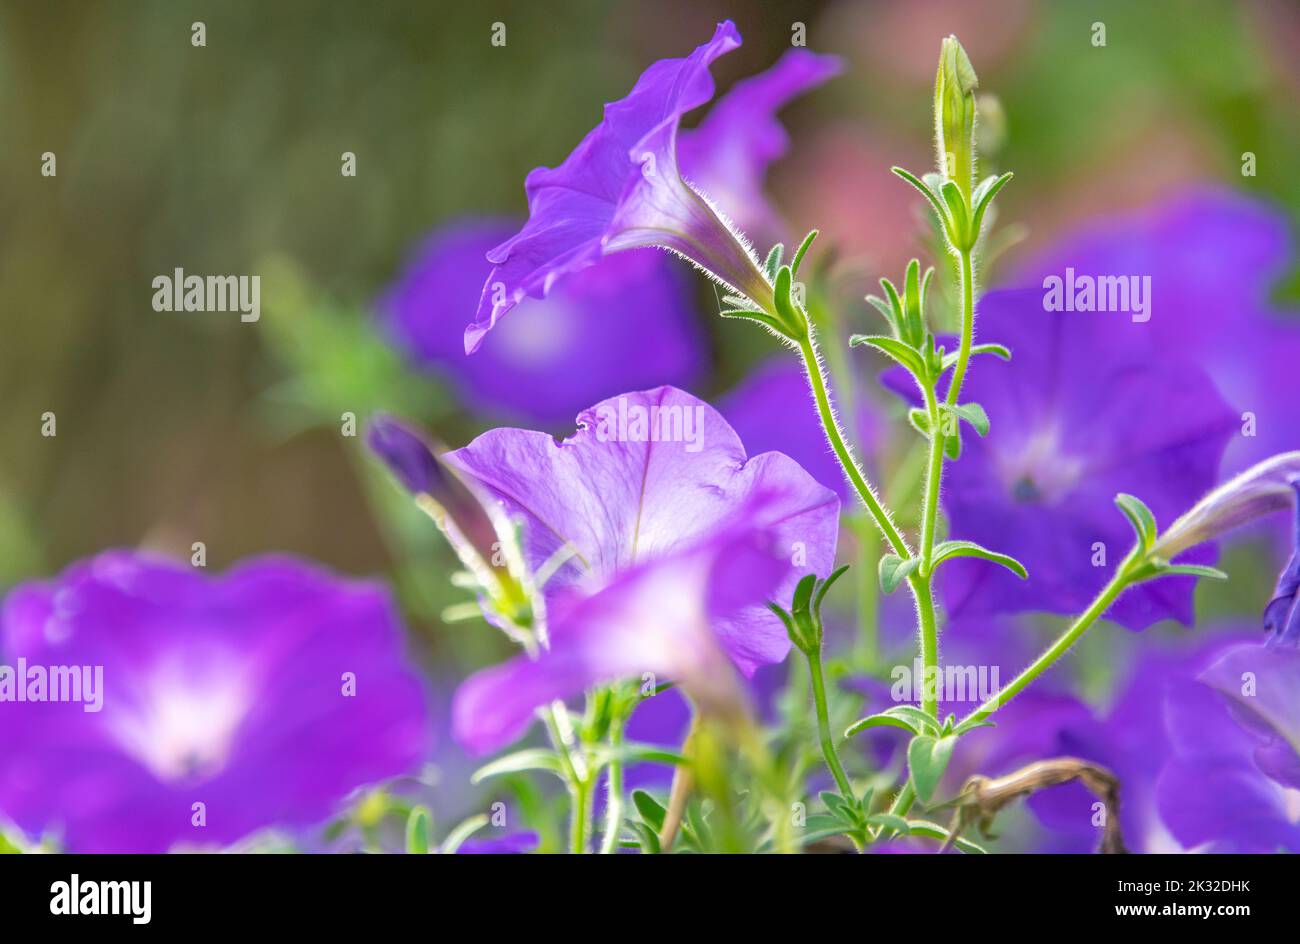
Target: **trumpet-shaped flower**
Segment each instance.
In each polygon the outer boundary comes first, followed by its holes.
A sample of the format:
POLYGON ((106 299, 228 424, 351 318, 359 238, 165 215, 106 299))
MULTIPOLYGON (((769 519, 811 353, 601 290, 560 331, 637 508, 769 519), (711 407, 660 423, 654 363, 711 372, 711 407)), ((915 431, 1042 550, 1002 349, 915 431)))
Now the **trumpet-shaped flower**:
MULTIPOLYGON (((499 319, 526 296, 544 297, 560 278, 587 267, 606 254, 634 248, 660 247, 684 256, 736 294, 752 300, 761 307, 770 303, 772 288, 756 255, 707 195, 687 182, 691 169, 679 161, 678 134, 681 117, 710 100, 715 89, 709 66, 720 56, 740 46, 741 40, 732 22, 719 23, 712 39, 684 58, 661 60, 645 71, 627 97, 606 106, 603 119, 558 168, 535 168, 526 180, 530 216, 522 230, 487 255, 494 267, 483 290, 475 321, 465 332, 465 350, 472 353, 499 319)), ((761 153, 779 153, 783 142, 772 134, 765 108, 752 109, 742 102, 719 119, 720 134, 709 128, 686 153, 697 163, 704 178, 722 179, 717 168, 753 167, 749 161, 733 166, 720 148, 738 143, 732 124, 762 116, 754 134, 761 153)), ((798 90, 834 71, 833 63, 803 52, 768 81, 752 88, 754 100, 775 107, 792 88, 798 90)))
MULTIPOLYGON (((788 457, 772 451, 749 458, 736 434, 714 408, 672 386, 606 400, 578 416, 578 432, 561 442, 544 433, 517 429, 495 429, 443 457, 520 523, 525 560, 533 574, 563 561, 543 587, 547 602, 575 593, 590 596, 641 563, 676 553, 711 539, 721 525, 761 494, 769 498, 754 510, 753 526, 770 529, 792 567, 771 598, 788 601, 799 578, 808 573, 828 574, 833 566, 840 500, 788 457)), ((758 600, 713 623, 722 645, 743 672, 783 659, 791 646, 783 624, 758 600)))

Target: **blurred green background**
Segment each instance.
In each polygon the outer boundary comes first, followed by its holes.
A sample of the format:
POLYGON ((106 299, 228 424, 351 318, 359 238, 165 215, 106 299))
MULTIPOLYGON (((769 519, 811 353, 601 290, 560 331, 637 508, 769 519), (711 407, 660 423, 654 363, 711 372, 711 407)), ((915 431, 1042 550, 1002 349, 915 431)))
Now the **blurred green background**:
MULTIPOLYGON (((784 113, 796 142, 771 184, 795 231, 816 225, 867 280, 898 273, 923 233, 910 192, 887 173, 890 164, 928 165, 930 89, 940 37, 956 32, 1006 115, 995 159, 1018 174, 1002 203, 1003 220, 1025 224, 1026 245, 1039 244, 1091 214, 1141 203, 1193 181, 1222 180, 1300 210, 1297 103, 1300 86, 1300 5, 1287 2, 1021 2, 596 3, 17 2, 0 4, 0 589, 110 546, 148 546, 187 556, 194 540, 206 543, 210 568, 270 549, 303 553, 348 573, 393 575, 425 629, 445 602, 447 560, 433 533, 363 456, 359 438, 340 436, 341 414, 384 408, 413 415, 459 444, 484 422, 386 348, 372 328, 370 306, 424 234, 455 214, 524 211, 523 176, 535 165, 557 163, 649 62, 702 43, 717 19, 733 17, 747 42, 715 69, 721 88, 774 62, 803 22, 810 48, 846 56, 847 74, 784 113), (243 325, 235 314, 154 313, 150 280, 179 266, 191 272, 262 274, 262 321, 243 325), (41 154, 56 153, 58 177, 41 177, 41 154), (357 154, 357 177, 340 176, 343 151, 357 154), (1242 152, 1257 154, 1257 177, 1241 177, 1242 152), (507 46, 490 45, 492 22, 507 24, 507 46), (207 47, 191 46, 192 22, 205 22, 207 47), (57 414, 57 437, 41 437, 44 412, 57 414), (1092 46, 1093 22, 1106 24, 1106 47, 1092 46)), ((700 314, 713 340, 714 374, 696 393, 715 395, 775 348, 764 334, 710 317, 712 290, 700 285, 700 314)))

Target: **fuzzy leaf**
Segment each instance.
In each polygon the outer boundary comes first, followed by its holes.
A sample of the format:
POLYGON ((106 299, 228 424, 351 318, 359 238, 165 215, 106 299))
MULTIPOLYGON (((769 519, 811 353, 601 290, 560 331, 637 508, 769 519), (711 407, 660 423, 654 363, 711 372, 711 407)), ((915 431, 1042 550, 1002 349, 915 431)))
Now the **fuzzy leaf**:
POLYGON ((887 554, 881 557, 879 565, 879 577, 882 588, 886 593, 892 593, 919 565, 920 561, 918 557, 911 557, 906 560, 901 559, 898 555, 887 554))
POLYGON ((955 557, 977 557, 996 563, 1011 571, 1022 579, 1027 579, 1028 573, 1024 565, 1011 556, 992 551, 974 542, 965 540, 951 540, 942 542, 934 547, 932 561, 932 570, 945 560, 955 557))

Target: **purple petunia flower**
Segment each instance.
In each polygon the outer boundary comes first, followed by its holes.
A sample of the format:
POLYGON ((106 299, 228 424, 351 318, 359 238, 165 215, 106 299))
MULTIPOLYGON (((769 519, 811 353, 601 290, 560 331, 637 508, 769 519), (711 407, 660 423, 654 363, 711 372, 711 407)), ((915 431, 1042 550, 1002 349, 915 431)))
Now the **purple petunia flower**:
MULTIPOLYGON (((739 437, 713 407, 676 388, 663 387, 605 400, 579 415, 577 432, 560 443, 546 433, 515 429, 493 429, 443 458, 502 502, 508 515, 522 522, 525 557, 534 574, 558 555, 569 557, 545 585, 547 601, 575 592, 590 596, 639 563, 685 549, 712 537, 718 528, 759 496, 767 497, 753 526, 772 528, 794 567, 774 598, 787 600, 799 578, 808 573, 828 574, 833 566, 838 525, 838 499, 787 456, 770 452, 748 458, 739 437)), ((791 644, 779 619, 760 603, 749 607, 716 627, 723 644, 742 671, 749 675, 758 665, 782 661, 791 644)))
POLYGON ((506 746, 525 732, 538 708, 577 695, 594 686, 633 677, 641 682, 676 681, 705 715, 734 723, 748 713, 748 700, 714 626, 775 596, 778 586, 792 569, 773 528, 754 527, 753 519, 763 515, 767 498, 761 497, 750 507, 738 510, 733 520, 699 544, 631 566, 591 596, 573 592, 551 608, 549 646, 535 658, 523 654, 504 664, 472 675, 457 692, 453 710, 453 727, 458 740, 478 754, 506 746))
MULTIPOLYGON (((1092 599, 1133 544, 1132 530, 1113 504, 1116 493, 1127 492, 1144 499, 1162 524, 1174 520, 1216 482, 1222 453, 1238 422, 1206 375, 1192 365, 1145 360, 1097 331, 1091 315, 1044 310, 1041 290, 993 291, 981 300, 978 313, 981 337, 1010 346, 1014 360, 981 364, 968 377, 962 399, 983 405, 993 428, 987 440, 967 435, 962 459, 954 465, 943 497, 953 534, 1018 558, 1029 570, 1030 580, 1022 581, 1003 569, 965 560, 946 565, 940 580, 951 613, 968 615, 1033 610, 1078 613, 1092 599)), ((1108 615, 1134 630, 1166 617, 1191 622, 1192 577, 1169 577, 1127 590, 1108 615)), ((1188 560, 1208 560, 1213 548, 1191 551, 1188 560)))
POLYGON ((1185 680, 1171 690, 1166 709, 1174 756, 1161 774, 1157 791, 1161 815, 1172 833, 1186 846, 1217 852, 1300 852, 1300 818, 1297 814, 1300 779, 1300 650, 1247 644, 1229 649, 1195 680, 1185 680))
POLYGON ((214 579, 181 564, 124 551, 110 551, 75 565, 54 581, 21 585, 5 599, 0 654, 5 665, 94 667, 103 672, 100 711, 72 701, 0 701, 0 814, 31 835, 54 834, 73 852, 165 852, 172 847, 222 847, 271 826, 300 831, 328 819, 355 788, 417 770, 430 744, 429 719, 420 680, 402 660, 400 621, 386 592, 369 583, 339 580, 314 567, 285 558, 262 558, 214 579))
MULTIPOLYGON (((558 168, 536 168, 525 181, 531 218, 520 232, 487 255, 495 267, 484 287, 475 322, 465 332, 465 350, 472 353, 501 318, 526 296, 544 297, 557 280, 590 265, 607 253, 653 246, 668 249, 689 259, 732 291, 762 305, 770 299, 771 287, 756 255, 707 198, 683 179, 692 170, 678 162, 678 128, 683 115, 710 100, 715 87, 708 68, 716 58, 738 47, 741 40, 732 22, 720 23, 712 39, 685 58, 660 60, 644 72, 628 96, 606 106, 604 118, 558 168)), ((720 117, 716 135, 711 129, 692 156, 702 176, 707 177, 724 164, 728 173, 755 166, 750 162, 734 165, 714 148, 736 141, 734 122, 761 110, 742 101, 720 117)), ((833 66, 802 53, 772 79, 755 87, 755 100, 779 104, 783 83, 798 90, 829 74, 833 66)), ((755 139, 770 154, 781 149, 768 128, 756 128, 755 139)))
POLYGON ((464 353, 464 314, 476 306, 491 267, 484 255, 519 229, 516 220, 467 218, 448 224, 432 235, 378 305, 388 333, 418 364, 446 376, 478 407, 516 419, 548 425, 569 421, 581 408, 626 389, 666 383, 683 384, 695 379, 704 363, 704 340, 678 273, 665 254, 649 250, 616 254, 558 283, 546 298, 521 301, 522 313, 496 328, 492 342, 470 359, 464 353))
POLYGON ((714 105, 696 128, 679 132, 677 155, 683 178, 717 205, 727 208, 731 221, 751 238, 776 242, 785 236, 784 225, 764 194, 763 181, 769 166, 787 153, 790 137, 774 115, 791 100, 837 75, 843 66, 837 57, 812 53, 800 47, 788 50, 776 64, 762 73, 738 82, 714 105))
POLYGON ((576 693, 598 682, 647 673, 682 680, 696 699, 731 707, 744 700, 730 678, 729 660, 747 675, 759 665, 781 661, 791 646, 783 625, 764 603, 789 598, 798 579, 809 572, 827 574, 833 565, 840 502, 787 456, 768 452, 749 459, 735 433, 712 407, 674 388, 666 387, 607 400, 580 414, 578 432, 559 444, 547 434, 515 429, 494 429, 444 458, 520 520, 526 560, 534 573, 563 561, 544 584, 550 643, 535 661, 525 657, 474 677, 458 693, 454 718, 458 738, 482 752, 507 742, 526 729, 536 706, 576 693))
MULTIPOLYGON (((1171 834, 1167 802, 1159 797, 1163 773, 1175 758, 1169 716, 1176 693, 1187 683, 1205 690, 1194 678, 1205 666, 1251 637, 1237 632, 1213 635, 1190 651, 1143 650, 1121 684, 1111 707, 1102 715, 1069 694, 1028 691, 996 714, 997 727, 967 734, 954 756, 950 787, 954 790, 973 772, 997 777, 1031 761, 1069 755, 1101 764, 1115 773, 1120 782, 1120 812, 1126 846, 1141 853, 1182 851, 1181 837, 1171 834)), ((1098 819, 1097 798, 1080 784, 1073 782, 1032 795, 1027 804, 1048 831, 1038 851, 1083 853, 1096 851, 1103 823, 1098 819)), ((1182 804, 1195 806, 1201 788, 1186 784, 1182 804)), ((1190 727, 1202 722, 1199 715, 1186 719, 1190 727)))
POLYGON ((1076 319, 1088 320, 1111 346, 1130 352, 1144 350, 1163 363, 1179 358, 1205 368, 1238 420, 1225 459, 1224 472, 1236 472, 1271 455, 1300 447, 1300 418, 1291 407, 1300 397, 1300 375, 1293 369, 1300 357, 1300 312, 1282 310, 1268 298, 1274 283, 1294 260, 1287 217, 1277 209, 1243 194, 1203 188, 1129 215, 1102 220, 1039 254, 1018 269, 1013 283, 1040 287, 1047 276, 1063 277, 1068 267, 1076 276, 1149 278, 1148 321, 1135 323, 1127 313, 1073 313, 1076 319))

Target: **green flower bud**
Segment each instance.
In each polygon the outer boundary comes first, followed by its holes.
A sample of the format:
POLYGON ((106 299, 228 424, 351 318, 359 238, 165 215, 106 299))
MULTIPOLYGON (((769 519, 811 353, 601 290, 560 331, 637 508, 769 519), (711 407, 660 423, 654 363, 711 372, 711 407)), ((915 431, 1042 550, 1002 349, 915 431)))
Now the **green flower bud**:
POLYGON ((943 40, 935 84, 935 132, 939 173, 956 182, 969 207, 975 171, 975 138, 976 110, 975 91, 978 87, 978 78, 964 49, 954 35, 943 40))

